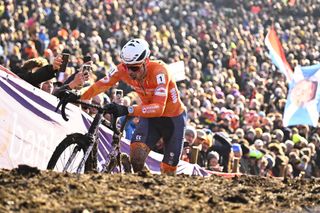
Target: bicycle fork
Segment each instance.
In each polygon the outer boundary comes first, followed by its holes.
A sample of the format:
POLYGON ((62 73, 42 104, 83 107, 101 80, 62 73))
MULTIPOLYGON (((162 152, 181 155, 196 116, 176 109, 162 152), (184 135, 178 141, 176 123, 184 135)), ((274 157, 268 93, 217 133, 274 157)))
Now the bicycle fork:
MULTIPOLYGON (((66 164, 63 169, 63 172, 66 172, 74 159, 77 153, 78 152, 82 149, 77 145, 74 149, 66 164)), ((77 174, 78 172, 79 167, 77 170, 77 174)))
MULTIPOLYGON (((83 167, 84 169, 85 165, 85 164, 91 153, 95 144, 94 142, 90 142, 90 144, 87 148, 86 153, 85 151, 84 156, 81 161, 77 169, 77 172, 75 172, 79 174, 81 171, 83 167)), ((93 160, 95 160, 94 158, 93 160)))
MULTIPOLYGON (((89 145, 84 153, 84 156, 83 156, 79 165, 77 168, 76 172, 77 174, 81 173, 82 168, 86 167, 85 166, 85 164, 91 153, 95 144, 94 142, 90 142, 89 145)), ((66 164, 63 169, 63 172, 66 172, 70 166, 76 155, 82 149, 78 144, 73 150, 71 155, 66 163, 66 164)))
POLYGON ((114 144, 112 144, 112 150, 109 155, 109 157, 103 165, 102 170, 102 172, 110 173, 118 164, 119 166, 120 172, 121 174, 120 158, 120 154, 118 145, 114 144))

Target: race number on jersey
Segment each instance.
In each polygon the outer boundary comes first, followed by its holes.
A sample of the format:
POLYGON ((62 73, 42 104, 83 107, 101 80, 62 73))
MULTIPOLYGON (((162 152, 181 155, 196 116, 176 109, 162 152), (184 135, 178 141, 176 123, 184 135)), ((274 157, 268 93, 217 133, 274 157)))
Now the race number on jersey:
POLYGON ((163 74, 159 74, 156 76, 157 80, 157 84, 165 84, 165 75, 163 74))

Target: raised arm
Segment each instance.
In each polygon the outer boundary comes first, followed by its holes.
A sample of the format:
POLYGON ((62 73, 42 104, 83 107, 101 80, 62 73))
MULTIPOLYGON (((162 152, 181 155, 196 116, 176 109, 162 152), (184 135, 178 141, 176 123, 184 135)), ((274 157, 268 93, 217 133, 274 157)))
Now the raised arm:
POLYGON ((117 67, 112 67, 114 68, 111 68, 105 77, 98 81, 90 87, 89 88, 89 89, 82 94, 80 99, 82 100, 86 100, 90 99, 95 96, 107 90, 120 80, 119 73, 117 67))

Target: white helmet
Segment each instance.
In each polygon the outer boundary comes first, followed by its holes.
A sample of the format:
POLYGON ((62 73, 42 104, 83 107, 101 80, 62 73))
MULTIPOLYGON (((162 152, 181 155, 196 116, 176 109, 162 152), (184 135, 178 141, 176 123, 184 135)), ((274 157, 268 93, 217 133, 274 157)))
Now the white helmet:
POLYGON ((142 63, 145 59, 149 57, 150 53, 149 45, 145 40, 141 39, 132 39, 126 43, 123 47, 120 54, 120 57, 123 63, 128 64, 135 64, 142 63))

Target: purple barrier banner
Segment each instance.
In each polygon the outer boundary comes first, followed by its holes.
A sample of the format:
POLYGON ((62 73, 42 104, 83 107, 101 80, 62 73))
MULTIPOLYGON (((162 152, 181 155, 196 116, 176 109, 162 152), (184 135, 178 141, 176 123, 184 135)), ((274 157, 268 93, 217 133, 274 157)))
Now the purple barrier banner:
MULTIPOLYGON (((92 120, 90 116, 77 107, 71 104, 67 104, 66 113, 70 121, 64 121, 59 111, 55 113, 55 109, 59 101, 56 97, 49 94, 33 86, 4 70, 4 68, 0 67, 0 143, 0 168, 11 169, 16 167, 20 164, 25 164, 38 167, 40 169, 46 169, 47 164, 55 148, 68 134, 77 133, 85 134, 92 120)), ((100 138, 99 151, 98 159, 100 163, 104 161, 111 148, 110 142, 112 137, 112 131, 101 125, 99 134, 100 138)), ((197 165, 188 163, 180 160, 178 167, 178 174, 182 174, 207 176, 210 174, 197 165)), ((156 174, 160 173, 160 165, 163 155, 151 151, 147 159, 146 164, 152 173, 156 174)), ((121 152, 129 153, 130 143, 127 139, 121 139, 121 152)))

